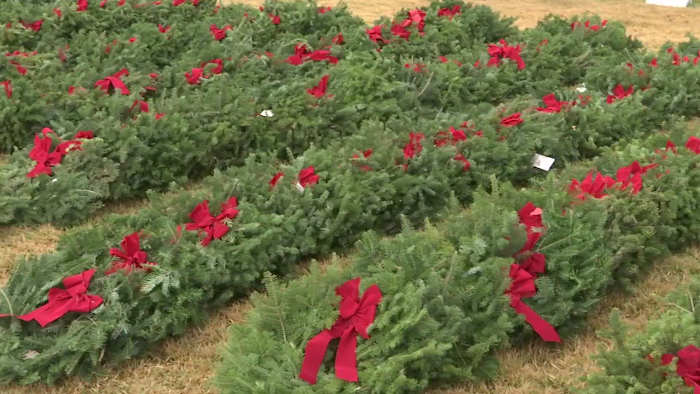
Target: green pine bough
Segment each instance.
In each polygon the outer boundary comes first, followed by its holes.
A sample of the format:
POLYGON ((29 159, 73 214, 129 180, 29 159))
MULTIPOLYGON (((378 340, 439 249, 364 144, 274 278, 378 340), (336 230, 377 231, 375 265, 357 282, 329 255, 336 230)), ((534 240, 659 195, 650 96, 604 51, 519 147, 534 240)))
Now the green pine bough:
MULTIPOLYGON (((426 9, 426 35, 414 34, 410 40, 398 39, 380 49, 367 37, 365 25, 342 7, 321 15, 313 3, 267 3, 265 12, 283 15, 283 23, 274 26, 263 13, 245 6, 224 7, 217 11, 211 2, 177 7, 119 7, 111 3, 104 9, 90 8, 85 12, 73 12, 74 3, 57 3, 64 12, 60 18, 48 7, 24 7, 14 2, 0 13, 0 18, 30 20, 45 17, 45 25, 37 32, 18 26, 5 30, 1 50, 39 54, 17 60, 30 71, 20 78, 12 63, 4 65, 15 81, 15 99, 2 112, 8 126, 3 133, 20 131, 26 144, 41 127, 50 126, 66 140, 80 130, 94 130, 96 139, 83 142, 81 151, 71 151, 51 173, 32 179, 25 178, 35 163, 28 156, 30 146, 17 151, 0 170, 0 223, 50 223, 68 225, 82 221, 108 201, 143 196, 147 190, 164 190, 210 174, 212 170, 241 164, 249 152, 272 152, 282 159, 301 152, 312 143, 323 145, 356 132, 363 121, 428 118, 484 110, 489 106, 523 94, 543 95, 589 78, 586 69, 607 70, 618 64, 621 52, 640 58, 646 56, 639 42, 626 37, 623 25, 615 22, 596 34, 570 29, 570 21, 554 18, 543 21, 536 29, 519 32, 487 7, 462 5, 462 13, 450 19, 437 16, 439 9, 459 3, 433 3, 426 9), (503 39, 523 45, 523 55, 528 65, 523 71, 508 63, 489 68, 486 44, 503 39), (336 66, 323 61, 294 66, 283 61, 301 43, 312 49, 330 48, 331 54, 341 59, 336 66), (124 67, 131 73, 122 78, 132 93, 107 96, 92 84, 124 67), (212 59, 222 59, 223 71, 192 87, 182 74, 212 59), (332 98, 316 100, 305 92, 324 74, 329 74, 332 98), (211 24, 221 27, 238 20, 222 41, 215 40, 207 29, 211 24), (330 39, 343 32, 345 43, 335 45, 330 39), (135 100, 149 103, 149 112, 144 113, 135 100), (158 32, 157 23, 173 27, 166 33, 158 32), (415 64, 426 64, 426 71, 414 72, 415 64), (265 110, 272 110, 273 117, 260 116, 265 110), (103 31, 110 31, 116 38, 106 37, 103 31)), ((674 75, 674 84, 687 86, 686 94, 669 99, 667 94, 644 96, 645 104, 656 109, 646 112, 645 128, 656 129, 674 113, 688 114, 697 108, 688 97, 698 82, 690 80, 685 70, 674 75)), ((204 66, 206 76, 213 72, 215 63, 204 66)), ((395 18, 405 18, 406 9, 395 18)))
MULTIPOLYGON (((670 394, 675 393, 693 393, 692 384, 687 384, 677 370, 678 359, 664 361, 664 354, 676 354, 682 349, 691 345, 697 347, 700 334, 700 320, 698 314, 698 302, 700 302, 700 280, 695 273, 688 285, 682 286, 667 297, 666 310, 656 319, 649 321, 644 331, 635 333, 621 321, 619 311, 612 311, 610 318, 610 328, 602 334, 614 343, 613 349, 602 352, 595 357, 602 371, 586 377, 586 387, 578 392, 609 394, 630 392, 670 394)), ((692 367, 697 368, 697 364, 689 363, 692 367)))
MULTIPOLYGON (((497 377, 498 367, 493 350, 516 345, 533 332, 512 309, 505 291, 510 287, 509 266, 514 263, 513 255, 525 244, 525 227, 519 223, 517 211, 529 201, 542 210, 544 234, 533 251, 546 255, 546 271, 537 278, 537 294, 526 302, 561 333, 564 342, 614 283, 627 283, 663 256, 699 240, 700 230, 700 155, 686 150, 665 156, 651 152, 662 141, 654 137, 651 144, 631 144, 620 151, 612 151, 586 166, 574 165, 524 190, 494 181, 490 192, 478 191, 468 211, 452 208, 437 225, 428 223, 423 231, 415 231, 407 221, 401 234, 389 239, 367 232, 357 244, 358 251, 343 264, 311 265, 306 276, 286 282, 268 276, 265 280, 266 293, 251 296, 253 307, 242 324, 233 324, 216 380, 223 393, 323 392, 344 393, 358 392, 387 393, 420 392, 429 386, 457 381, 475 381, 497 377), (299 378, 307 342, 338 319, 338 300, 333 289, 352 278, 361 278, 360 294, 371 285, 377 285, 383 294, 367 339, 358 338, 357 353, 358 383, 336 379, 334 368, 336 346, 331 342, 314 386, 299 378), (659 165, 643 176, 643 188, 638 194, 612 189, 605 198, 579 200, 567 190, 571 176, 581 180, 589 167, 607 174, 635 158, 647 165, 651 159, 659 165)), ((676 343, 679 331, 688 342, 697 338, 697 329, 686 324, 683 330, 677 329, 655 336, 651 346, 646 337, 636 342, 644 350, 606 356, 605 366, 621 375, 598 379, 591 393, 620 393, 644 387, 651 389, 643 392, 671 392, 681 384, 677 380, 671 385, 640 386, 637 381, 661 382, 661 371, 644 358, 644 352, 678 350, 668 343, 676 343)), ((682 312, 674 311, 664 327, 679 323, 682 312)), ((684 312, 684 322, 692 322, 697 313, 684 312)), ((680 304, 690 308, 688 299, 680 304)))
MULTIPOLYGON (((4 382, 52 382, 66 375, 94 372, 99 366, 116 364, 137 355, 168 336, 182 334, 187 326, 206 320, 209 311, 258 287, 265 271, 281 275, 289 274, 303 258, 321 256, 350 247, 362 232, 373 229, 383 234, 398 231, 401 216, 415 224, 439 214, 453 196, 468 205, 477 186, 490 187, 492 177, 522 185, 539 175, 530 162, 535 151, 553 156, 563 165, 606 151, 596 143, 611 138, 610 129, 631 137, 620 143, 622 147, 641 137, 633 126, 635 118, 643 118, 644 109, 634 97, 609 106, 599 99, 589 105, 574 107, 557 115, 532 111, 533 102, 517 102, 505 112, 523 110, 524 123, 510 128, 499 125, 503 110, 499 108, 470 121, 483 131, 467 130, 467 140, 436 147, 437 132, 465 119, 449 119, 394 122, 389 129, 381 122, 367 122, 356 135, 325 148, 312 148, 286 165, 278 162, 272 155, 251 155, 242 167, 231 168, 204 179, 200 188, 166 196, 150 193, 151 205, 130 215, 112 215, 95 227, 70 231, 62 237, 56 252, 21 261, 4 291, 10 304, 0 303, 0 313, 25 314, 45 302, 47 291, 65 277, 94 267, 97 272, 90 285, 90 294, 102 295, 105 304, 88 315, 72 314, 44 327, 10 318, 0 319, 1 331, 0 379, 4 382), (197 232, 177 231, 197 204, 206 199, 214 209, 234 195, 240 200, 240 214, 228 224, 232 230, 206 247, 199 245, 197 232), (122 273, 104 276, 113 261, 108 248, 116 248, 125 236, 138 230, 142 235, 141 248, 148 253, 148 260, 159 263, 148 272, 137 270, 127 276, 122 273), (313 165, 321 180, 300 192, 295 185, 299 171, 313 165), (407 148, 409 130, 422 130, 427 134, 413 158, 407 159, 401 151, 407 148), (573 133, 570 120, 586 119, 590 127, 573 133), (273 188, 267 183, 277 171, 285 173, 273 188), (467 171, 462 161, 454 160, 459 152, 472 164, 467 171), (25 360, 26 352, 40 354, 25 360), (366 160, 362 152, 374 150, 366 160)), ((657 144, 663 146, 667 135, 653 135, 657 144)), ((676 134, 673 139, 680 143, 683 138, 676 134)))

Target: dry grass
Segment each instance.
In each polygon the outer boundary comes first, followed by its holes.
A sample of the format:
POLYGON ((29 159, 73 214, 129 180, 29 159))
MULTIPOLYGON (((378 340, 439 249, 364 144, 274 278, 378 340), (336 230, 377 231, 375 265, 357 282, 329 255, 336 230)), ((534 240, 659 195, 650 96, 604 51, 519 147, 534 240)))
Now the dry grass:
POLYGON ((605 298, 595 311, 591 313, 584 330, 577 335, 567 339, 559 346, 551 346, 535 339, 523 346, 498 351, 498 357, 501 364, 501 376, 492 383, 458 385, 448 389, 439 389, 428 391, 432 394, 485 394, 489 393, 510 394, 559 394, 570 393, 567 389, 574 385, 581 385, 580 377, 595 371, 597 367, 590 357, 596 353, 599 346, 608 347, 609 343, 597 335, 596 331, 606 327, 611 308, 619 308, 624 321, 636 329, 642 329, 650 319, 667 307, 663 299, 666 294, 690 281, 691 277, 700 273, 700 249, 694 248, 683 254, 669 258, 657 264, 653 268, 638 285, 633 293, 614 292, 605 298))
MULTIPOLYGON (((518 18, 515 24, 520 28, 533 27, 545 16, 550 13, 566 16, 579 15, 585 13, 594 13, 608 19, 621 21, 628 28, 628 33, 638 38, 647 46, 657 48, 667 41, 677 42, 685 39, 687 33, 691 33, 700 37, 700 8, 677 8, 648 5, 642 0, 490 0, 469 0, 469 2, 487 5, 504 15, 518 18)), ((371 23, 381 16, 390 16, 402 8, 410 8, 429 4, 428 0, 393 0, 380 2, 369 0, 345 0, 353 13, 371 23)), ((263 1, 249 0, 242 1, 234 0, 223 0, 223 4, 244 3, 258 6, 263 1)), ((319 4, 332 6, 338 4, 338 0, 317 0, 319 4)))
POLYGON ((62 232, 51 225, 44 225, 37 227, 21 227, 17 226, 9 227, 0 227, 0 286, 4 285, 9 277, 17 259, 21 256, 37 255, 53 251, 62 232))

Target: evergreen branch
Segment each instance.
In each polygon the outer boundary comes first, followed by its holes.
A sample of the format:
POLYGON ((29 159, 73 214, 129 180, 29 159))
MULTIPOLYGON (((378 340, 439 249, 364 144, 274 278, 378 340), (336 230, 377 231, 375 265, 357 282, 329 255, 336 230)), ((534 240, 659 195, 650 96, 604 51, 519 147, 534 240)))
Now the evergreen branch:
POLYGON ((3 290, 4 289, 0 288, 0 293, 2 294, 6 301, 9 309, 10 315, 14 315, 14 314, 11 302, 10 301, 6 294, 3 290))
POLYGON ((691 311, 685 308, 684 308, 677 304, 672 302, 670 302, 667 304, 675 307, 684 312, 691 313, 692 313, 691 311))

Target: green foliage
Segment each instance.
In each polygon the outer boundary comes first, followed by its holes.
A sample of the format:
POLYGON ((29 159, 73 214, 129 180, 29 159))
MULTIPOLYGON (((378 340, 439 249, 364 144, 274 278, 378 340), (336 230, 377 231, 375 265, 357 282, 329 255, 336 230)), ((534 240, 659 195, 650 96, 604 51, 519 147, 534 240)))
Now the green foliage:
MULTIPOLYGON (((550 176, 536 187, 521 190, 493 181, 490 193, 478 191, 468 211, 450 211, 445 221, 435 227, 428 224, 422 233, 407 227, 396 238, 380 240, 375 234, 364 235, 348 264, 330 264, 325 271, 314 266, 309 274, 287 283, 270 279, 266 282, 267 296, 255 295, 254 307, 245 323, 234 325, 217 380, 223 392, 248 393, 278 392, 291 387, 292 392, 419 392, 432 383, 445 383, 452 379, 473 380, 492 378, 497 371, 492 355, 495 348, 518 343, 532 332, 513 311, 503 294, 509 283, 507 268, 513 261, 512 256, 525 242, 524 230, 518 223, 516 211, 529 200, 542 209, 545 232, 535 251, 545 253, 547 260, 546 272, 537 281, 537 295, 527 303, 565 336, 575 329, 614 283, 631 279, 629 270, 624 270, 615 262, 642 270, 648 266, 645 255, 656 256, 655 241, 644 226, 631 226, 628 217, 634 209, 658 209, 660 195, 671 196, 674 192, 664 188, 668 179, 697 197, 700 188, 687 184, 694 178, 686 172, 690 160, 693 174, 697 174, 698 155, 690 153, 680 153, 660 161, 659 172, 669 169, 670 173, 657 179, 652 172, 646 176, 643 190, 635 195, 625 192, 614 193, 604 199, 575 204, 565 189, 566 175, 550 176), (368 341, 360 340, 358 347, 359 384, 350 383, 334 378, 332 346, 316 384, 311 386, 295 377, 301 367, 305 343, 322 329, 329 327, 337 316, 337 298, 331 290, 351 277, 361 277, 364 287, 377 283, 384 295, 368 341), (415 326, 417 320, 429 315, 438 324, 422 326, 415 326), (438 353, 426 353, 420 350, 421 343, 434 345, 438 353), (622 258, 631 245, 638 246, 634 258, 622 258), (635 241, 650 246, 646 252, 635 241), (624 224, 626 235, 618 235, 624 224), (626 243, 617 238, 631 238, 626 243), (398 359, 404 364, 394 367, 398 359), (425 332, 425 338, 415 337, 425 332)), ((661 215, 649 215, 643 219, 657 227, 667 226, 661 215)), ((600 159, 601 163, 624 160, 624 154, 611 153, 600 159)), ((678 220, 677 229, 683 228, 684 220, 678 220)), ((563 173, 581 171, 572 167, 563 173)))
POLYGON ((586 388, 580 392, 591 393, 617 393, 628 392, 651 393, 692 393, 692 388, 686 386, 675 370, 675 362, 667 366, 661 365, 661 355, 668 353, 674 353, 688 345, 697 343, 697 339, 700 335, 700 315, 697 306, 700 301, 700 281, 695 274, 691 283, 677 290, 668 296, 666 310, 657 318, 649 322, 645 330, 634 335, 629 335, 629 328, 621 322, 617 310, 612 313, 610 319, 610 328, 603 333, 606 337, 614 340, 614 348, 600 353, 595 358, 603 371, 586 377, 586 388))
MULTIPOLYGON (((609 70, 620 64, 620 52, 639 59, 647 56, 637 41, 628 38, 621 24, 613 22, 598 32, 570 28, 570 21, 551 16, 536 27, 522 32, 488 8, 451 1, 433 3, 427 7, 425 36, 413 30, 409 41, 391 35, 390 24, 405 19, 409 10, 402 10, 391 20, 381 19, 389 43, 380 49, 366 35, 367 26, 341 6, 321 15, 314 2, 266 3, 264 11, 238 5, 215 10, 213 1, 202 1, 199 6, 144 5, 134 0, 121 7, 114 0, 102 8, 92 3, 86 12, 75 12, 75 2, 64 0, 56 3, 28 6, 13 0, 0 11, 0 20, 45 20, 37 33, 16 22, 0 32, 0 52, 38 52, 30 57, 5 57, 0 64, 0 80, 12 79, 15 94, 1 111, 0 150, 15 152, 0 172, 0 223, 50 223, 68 225, 83 221, 106 202, 142 196, 149 190, 162 190, 210 175, 213 170, 242 165, 247 154, 266 152, 287 161, 313 144, 321 146, 356 133, 365 121, 415 123, 419 119, 454 117, 476 118, 504 101, 523 102, 554 92, 571 101, 580 98, 568 87, 585 81, 601 91, 592 94, 594 111, 575 108, 567 115, 572 130, 585 129, 587 140, 558 142, 561 136, 544 133, 536 142, 539 153, 556 155, 562 164, 566 154, 583 153, 578 159, 593 156, 596 150, 622 138, 633 138, 673 122, 675 114, 693 115, 699 106, 693 93, 698 83, 696 67, 667 67, 655 71, 651 90, 610 106, 601 103, 611 86, 609 70), (54 176, 25 177, 35 163, 27 158, 33 135, 44 127, 51 127, 67 140, 80 130, 92 130, 102 142, 71 153, 54 171, 54 176), (488 67, 487 45, 503 38, 522 47, 527 68, 519 72, 510 60, 498 67, 488 67), (295 67, 284 61, 302 43, 311 50, 328 48, 340 60, 337 65, 311 61, 295 67), (131 73, 123 78, 131 93, 107 95, 93 86, 95 82, 124 68, 131 73), (200 85, 188 85, 183 74, 216 58, 223 60, 223 72, 203 80, 200 85), (318 101, 305 93, 325 74, 330 75, 329 96, 318 101), (210 25, 234 27, 222 41, 215 41, 208 29, 210 25), (462 12, 451 19, 437 16, 438 9, 461 4, 462 12), (132 108, 135 100, 145 100, 151 109, 148 114, 132 108), (11 59, 29 70, 26 76, 19 75, 11 59), (342 32, 346 43, 337 46, 330 39, 342 32), (267 14, 281 15, 282 23, 273 25, 267 14), (425 64, 425 71, 417 72, 405 65, 425 64), (157 30, 157 23, 172 27, 165 35, 157 30), (274 117, 258 116, 263 110, 273 110, 274 117), (54 7, 63 10, 60 19, 53 11, 54 7), (56 178, 63 186, 50 185, 56 178), (166 114, 157 121, 154 114, 166 114)), ((504 150, 498 153, 486 151, 485 156, 511 155, 504 150)), ((550 115, 548 127, 562 127, 550 115)), ((488 120, 495 128, 500 117, 492 116, 488 120)), ((687 51, 695 47, 690 43, 680 48, 687 51)), ((207 74, 214 66, 203 66, 207 74)))
POLYGON ((509 260, 496 258, 469 258, 444 239, 435 228, 429 226, 421 233, 407 228, 393 240, 381 240, 374 234, 366 234, 358 244, 359 252, 351 267, 341 268, 332 263, 323 273, 315 264, 309 274, 284 286, 275 281, 267 282, 267 297, 253 296, 255 308, 245 325, 233 327, 231 340, 219 380, 223 392, 278 392, 282 390, 293 392, 353 392, 359 390, 392 393, 418 390, 426 387, 432 379, 471 378, 493 374, 494 368, 482 368, 483 363, 494 365, 488 350, 503 339, 509 322, 500 312, 506 302, 504 297, 493 297, 486 292, 474 294, 475 288, 502 293, 505 285, 502 274, 509 260), (361 276, 363 287, 377 283, 384 295, 370 332, 371 340, 360 340, 357 351, 361 385, 350 384, 333 378, 332 357, 327 354, 327 362, 316 386, 312 387, 296 378, 303 356, 305 341, 331 324, 337 315, 334 287, 351 277, 361 276), (464 275, 467 269, 480 267, 478 275, 464 275))

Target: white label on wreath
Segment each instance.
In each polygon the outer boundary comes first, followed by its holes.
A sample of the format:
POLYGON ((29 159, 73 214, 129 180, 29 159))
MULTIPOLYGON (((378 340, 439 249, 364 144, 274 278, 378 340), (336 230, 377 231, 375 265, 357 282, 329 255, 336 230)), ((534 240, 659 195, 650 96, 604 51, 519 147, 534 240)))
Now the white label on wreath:
POLYGON ((555 160, 554 158, 553 158, 538 154, 535 154, 532 161, 532 166, 539 169, 546 171, 550 170, 555 160))
POLYGON ((23 355, 23 359, 27 360, 32 359, 39 355, 40 353, 34 350, 29 350, 23 355))
POLYGON ((300 192, 304 192, 304 188, 305 189, 298 181, 295 186, 296 186, 297 190, 300 192))
POLYGON ((273 117, 274 115, 274 113, 270 110, 263 110, 260 114, 260 116, 267 117, 273 117))

